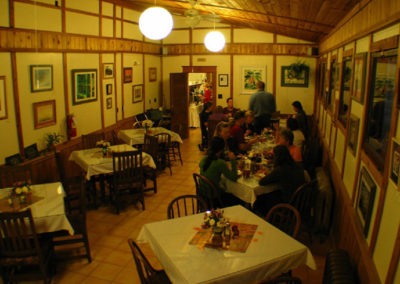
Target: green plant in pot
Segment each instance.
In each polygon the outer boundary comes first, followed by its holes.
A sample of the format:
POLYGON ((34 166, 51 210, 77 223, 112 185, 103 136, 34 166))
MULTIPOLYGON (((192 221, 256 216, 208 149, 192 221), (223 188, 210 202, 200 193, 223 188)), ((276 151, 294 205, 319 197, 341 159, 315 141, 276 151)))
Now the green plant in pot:
POLYGON ((48 151, 50 151, 55 150, 55 145, 60 143, 63 136, 55 132, 51 133, 47 133, 45 137, 46 146, 48 151))
POLYGON ((295 63, 293 63, 289 66, 288 75, 289 79, 304 79, 305 71, 308 70, 309 66, 303 61, 299 61, 295 63))

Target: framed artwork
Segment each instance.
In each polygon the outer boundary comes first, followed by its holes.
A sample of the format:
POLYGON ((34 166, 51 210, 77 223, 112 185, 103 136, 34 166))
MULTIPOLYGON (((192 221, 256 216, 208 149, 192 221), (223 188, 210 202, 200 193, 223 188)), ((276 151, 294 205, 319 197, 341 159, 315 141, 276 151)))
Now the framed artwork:
POLYGON ((128 83, 132 82, 133 78, 133 71, 132 67, 127 67, 123 68, 123 83, 128 83))
POLYGON ((219 74, 218 77, 218 85, 221 87, 227 87, 229 85, 228 82, 228 74, 219 74))
POLYGON ((391 161, 390 174, 390 178, 397 186, 398 182, 399 178, 398 179, 400 167, 400 146, 398 142, 394 139, 392 139, 392 150, 391 161))
POLYGON ((309 79, 309 69, 308 67, 304 68, 298 72, 294 72, 290 66, 282 66, 281 69, 281 86, 292 87, 308 87, 309 79))
POLYGON ((150 69, 149 67, 149 81, 152 82, 156 81, 157 79, 157 69, 155 67, 151 67, 150 69))
POLYGON ((111 95, 112 93, 112 89, 113 85, 111 84, 106 84, 106 95, 111 95))
POLYGON ((106 101, 106 107, 107 109, 111 109, 112 107, 112 98, 107 98, 106 101))
POLYGON ((358 135, 359 129, 360 119, 354 115, 351 115, 350 118, 349 129, 348 136, 349 134, 348 141, 348 146, 350 149, 353 155, 354 156, 355 156, 357 152, 358 140, 358 135))
POLYGON ((103 66, 103 78, 113 78, 114 76, 114 64, 112 63, 104 63, 103 66))
POLYGON ((19 164, 23 162, 22 156, 18 153, 13 155, 12 155, 5 158, 5 164, 10 166, 14 166, 19 164))
POLYGON ((261 81, 265 82, 266 75, 265 68, 263 67, 242 67, 242 93, 246 94, 251 94, 255 92, 256 90, 256 85, 257 81, 261 81))
POLYGON ((143 85, 139 84, 141 85, 134 85, 132 88, 132 103, 137 103, 142 101, 143 99, 143 85))
POLYGON ((41 155, 40 154, 37 147, 37 143, 34 143, 24 148, 24 157, 27 159, 32 159, 37 157, 41 155))
POLYGON ((94 101, 98 100, 97 99, 97 69, 82 69, 80 70, 76 69, 72 71, 72 76, 73 86, 72 90, 73 96, 73 105, 94 101))
POLYGON ((360 173, 360 177, 357 195, 356 204, 356 212, 359 219, 361 223, 363 230, 364 236, 367 237, 368 235, 373 208, 376 191, 376 185, 368 172, 364 166, 360 173))
POLYGON ((353 71, 354 75, 353 82, 352 95, 352 99, 353 99, 363 104, 364 100, 365 81, 366 71, 366 65, 367 53, 361 53, 363 54, 359 54, 355 55, 354 60, 354 69, 353 71))
POLYGON ((31 85, 31 91, 34 92, 38 92, 52 90, 53 88, 53 69, 52 65, 30 65, 31 85))
POLYGON ((5 119, 8 117, 7 108, 6 93, 6 89, 5 76, 0 76, 0 121, 1 119, 5 119))
POLYGON ((47 101, 33 103, 34 121, 34 128, 37 129, 45 127, 56 124, 56 105, 55 100, 49 100, 47 101))

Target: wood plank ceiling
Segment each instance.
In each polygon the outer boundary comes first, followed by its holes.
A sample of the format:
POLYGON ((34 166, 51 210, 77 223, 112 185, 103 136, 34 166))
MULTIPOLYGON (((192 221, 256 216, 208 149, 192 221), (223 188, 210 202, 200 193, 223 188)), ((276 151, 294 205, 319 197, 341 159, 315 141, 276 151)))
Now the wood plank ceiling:
POLYGON ((352 10, 355 5, 359 4, 362 0, 121 0, 124 4, 138 11, 144 11, 147 7, 158 6, 164 7, 174 15, 180 15, 185 16, 185 12, 193 8, 204 18, 208 15, 214 14, 219 16, 221 23, 229 24, 235 27, 250 28, 288 36, 313 42, 318 42, 332 30, 346 14, 352 10))

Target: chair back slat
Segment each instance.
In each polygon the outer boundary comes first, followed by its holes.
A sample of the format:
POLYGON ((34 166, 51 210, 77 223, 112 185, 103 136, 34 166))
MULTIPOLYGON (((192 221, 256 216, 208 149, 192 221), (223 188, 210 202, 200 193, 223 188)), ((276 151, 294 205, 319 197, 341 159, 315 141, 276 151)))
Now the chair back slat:
POLYGON ((177 197, 172 200, 168 206, 167 211, 167 215, 168 219, 169 219, 196 214, 207 210, 207 204, 205 200, 199 196, 195 195, 183 195, 177 197))
POLYGON ((266 217, 265 216, 266 221, 273 225, 282 231, 291 236, 295 238, 297 235, 300 228, 301 222, 301 218, 300 214, 297 209, 289 204, 282 203, 276 205, 270 209, 266 217))
POLYGON ((105 135, 102 131, 101 133, 94 133, 90 134, 82 135, 81 140, 82 144, 82 148, 85 149, 95 148, 98 141, 105 140, 105 135))
POLYGON ((224 205, 221 199, 221 197, 216 186, 213 182, 203 175, 197 173, 193 173, 193 178, 195 183, 196 189, 196 194, 206 200, 208 205, 208 209, 215 209, 219 207, 224 207, 224 205))
POLYGON ((32 170, 30 166, 28 165, 17 165, 15 166, 1 166, 0 169, 0 188, 11 187, 17 182, 26 181, 27 183, 31 183, 32 181, 32 170))

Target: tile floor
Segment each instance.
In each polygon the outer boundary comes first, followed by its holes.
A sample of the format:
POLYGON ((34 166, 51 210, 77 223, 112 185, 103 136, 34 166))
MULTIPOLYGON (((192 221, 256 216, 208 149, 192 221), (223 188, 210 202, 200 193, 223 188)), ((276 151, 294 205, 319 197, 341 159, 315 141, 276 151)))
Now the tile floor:
MULTIPOLYGON (((158 179, 159 190, 157 194, 147 193, 145 199, 146 210, 142 211, 139 207, 131 205, 122 210, 121 215, 116 215, 112 207, 101 207, 96 210, 88 210, 88 229, 93 261, 89 264, 86 260, 78 260, 58 265, 56 274, 52 283, 80 283, 84 284, 89 283, 140 283, 127 241, 128 237, 135 239, 143 224, 166 219, 166 211, 168 202, 177 196, 195 192, 194 184, 192 176, 192 172, 198 172, 198 163, 203 154, 198 149, 197 145, 200 139, 199 129, 191 129, 190 138, 185 140, 181 148, 184 162, 182 167, 178 161, 173 163, 173 173, 171 177, 168 170, 161 174, 158 179)), ((318 270, 314 271, 304 266, 295 270, 293 274, 301 278, 304 283, 321 283, 324 265, 324 256, 328 245, 326 243, 313 245, 312 250, 318 266, 318 270)), ((145 252, 150 253, 146 247, 145 252)))

